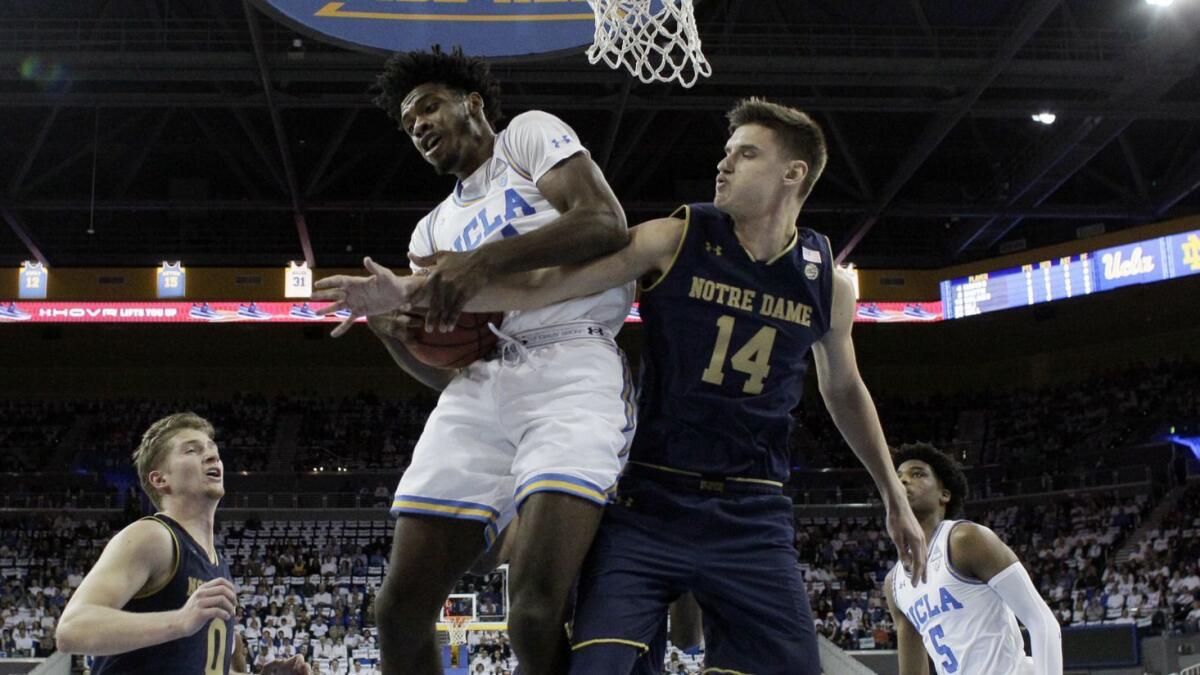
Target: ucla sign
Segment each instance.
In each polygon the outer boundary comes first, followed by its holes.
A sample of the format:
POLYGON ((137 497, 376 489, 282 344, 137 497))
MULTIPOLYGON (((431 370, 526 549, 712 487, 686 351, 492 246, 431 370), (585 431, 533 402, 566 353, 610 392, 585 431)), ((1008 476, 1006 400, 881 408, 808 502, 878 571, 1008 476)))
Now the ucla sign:
POLYGON ((390 52, 425 50, 435 43, 447 48, 460 45, 467 54, 496 58, 511 58, 577 50, 591 43, 594 31, 594 14, 586 0, 255 0, 259 7, 285 24, 321 40, 352 48, 390 52))

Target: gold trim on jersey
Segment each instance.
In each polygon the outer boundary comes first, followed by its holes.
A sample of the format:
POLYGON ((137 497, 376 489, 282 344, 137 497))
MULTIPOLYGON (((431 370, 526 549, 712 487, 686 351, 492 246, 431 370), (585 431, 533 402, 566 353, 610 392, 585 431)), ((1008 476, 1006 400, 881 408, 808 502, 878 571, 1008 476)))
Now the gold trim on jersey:
MULTIPOLYGON (((770 266, 795 248, 799 239, 798 234, 798 228, 794 228, 792 238, 787 246, 774 256, 761 264, 770 266)), ((755 257, 745 246, 741 244, 741 240, 737 237, 735 232, 735 238, 738 239, 739 245, 753 263, 760 263, 755 257)))
POLYGON ((174 547, 173 566, 171 573, 162 583, 157 586, 143 591, 135 595, 132 599, 143 599, 154 595, 166 588, 175 577, 178 571, 181 560, 181 550, 178 538, 172 527, 164 521, 155 516, 148 516, 138 520, 147 520, 159 523, 167 529, 172 538, 174 547))
POLYGON ((707 675, 711 673, 716 674, 741 675, 750 675, 750 674, 735 670, 712 667, 713 668, 707 668, 701 671, 702 675, 707 675))
MULTIPOLYGON (((662 471, 686 476, 694 478, 704 478, 703 474, 696 472, 679 469, 661 465, 632 460, 627 463, 646 467, 662 471)), ((736 482, 762 484, 782 488, 784 484, 781 482, 764 479, 759 479, 739 477, 720 477, 720 480, 736 482)))
POLYGON ((639 286, 642 292, 649 292, 659 285, 667 277, 681 253, 686 240, 690 224, 690 207, 683 205, 676 209, 669 217, 674 218, 678 215, 681 210, 684 211, 684 226, 678 244, 670 262, 655 281, 647 286, 639 282, 639 286))
POLYGON ((799 235, 798 228, 794 228, 793 232, 793 236, 790 243, 779 253, 765 262, 766 265, 771 265, 793 250, 797 246, 799 239, 799 235))
POLYGON ((576 651, 588 646, 600 644, 617 644, 631 646, 636 648, 643 652, 649 651, 649 645, 635 641, 616 638, 600 638, 585 641, 572 646, 572 651, 576 651))

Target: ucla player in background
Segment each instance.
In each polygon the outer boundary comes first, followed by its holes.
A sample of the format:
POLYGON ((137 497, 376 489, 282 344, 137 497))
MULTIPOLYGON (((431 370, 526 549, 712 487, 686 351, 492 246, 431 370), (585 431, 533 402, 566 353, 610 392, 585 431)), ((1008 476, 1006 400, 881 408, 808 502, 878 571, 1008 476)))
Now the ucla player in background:
MULTIPOLYGON (((218 503, 224 495, 223 469, 210 422, 192 413, 179 413, 164 418, 149 426, 132 458, 143 489, 160 512, 127 526, 112 538, 65 608, 55 633, 58 647, 62 652, 95 655, 92 675, 228 675, 232 661, 236 594, 227 563, 214 547, 213 524, 218 503)), ((262 672, 274 675, 309 673, 301 656, 268 664, 262 672)))
MULTIPOLYGON (((844 437, 871 474, 887 508, 887 528, 907 565, 921 578, 926 543, 892 465, 875 409, 857 368, 851 336, 855 302, 852 280, 837 271, 827 238, 795 223, 826 162, 825 138, 816 123, 799 110, 751 98, 730 111, 731 135, 719 164, 714 202, 683 207, 672 216, 634 227, 628 247, 596 261, 495 280, 465 307, 470 311, 535 307, 641 279, 646 338, 639 403, 639 426, 615 502, 609 505, 583 573, 573 631, 572 673, 625 675, 652 642, 670 601, 691 590, 702 611, 708 671, 795 675, 820 672, 815 633, 804 585, 795 563, 792 503, 781 490, 790 473, 791 410, 799 404, 810 349, 814 355, 822 398, 844 437)), ((375 266, 373 277, 338 281, 335 307, 370 315, 425 302, 428 283, 419 277, 399 277, 375 266)), ((457 265, 462 255, 444 250, 418 264, 457 265)))
POLYGON ((885 594, 897 629, 900 675, 928 675, 928 658, 932 658, 938 675, 1062 675, 1063 665, 1060 627, 1015 554, 988 528, 968 521, 948 519, 958 517, 967 492, 966 478, 956 460, 929 444, 903 445, 893 457, 909 501, 929 541, 927 576, 924 581, 912 579, 904 563, 897 563, 885 580, 885 594), (1029 631, 1033 659, 1025 655, 1023 641, 1017 622, 1018 617, 1029 631))
MULTIPOLYGON (((434 628, 439 609, 456 582, 519 507, 521 524, 512 541, 510 635, 523 675, 559 675, 566 670, 569 651, 564 629, 568 596, 601 518, 607 490, 615 484, 633 427, 632 379, 614 338, 628 312, 634 288, 609 286, 591 297, 564 301, 532 311, 508 313, 498 330, 501 358, 480 360, 460 372, 434 369, 413 360, 403 343, 409 334, 400 317, 373 324, 402 368, 442 393, 396 491, 391 512, 398 517, 388 573, 375 601, 384 675, 442 673, 434 628)), ((436 172, 457 177, 452 193, 414 227, 409 253, 424 257, 443 249, 462 254, 426 277, 432 292, 451 324, 464 303, 497 276, 595 258, 627 244, 628 232, 622 208, 575 132, 560 119, 538 110, 519 114, 499 133, 500 88, 483 60, 437 50, 394 55, 378 80, 377 104, 389 114, 436 172)))

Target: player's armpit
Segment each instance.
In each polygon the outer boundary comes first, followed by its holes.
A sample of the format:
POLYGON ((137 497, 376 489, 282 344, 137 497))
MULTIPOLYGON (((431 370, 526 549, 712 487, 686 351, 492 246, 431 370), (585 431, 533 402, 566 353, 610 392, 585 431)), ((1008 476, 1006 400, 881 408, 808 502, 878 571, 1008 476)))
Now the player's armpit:
POLYGON ((974 523, 965 522, 956 524, 948 535, 951 568, 959 573, 984 582, 990 581, 994 576, 1018 561, 1017 555, 988 528, 974 523))
POLYGON ((666 272, 672 263, 684 230, 684 221, 674 218, 664 218, 646 222, 630 230, 630 241, 627 246, 609 255, 590 261, 568 266, 548 268, 497 278, 466 304, 466 311, 477 312, 534 309, 570 299, 590 295, 637 280, 647 275, 666 272))
POLYGON ((888 574, 884 582, 884 588, 888 609, 892 617, 897 635, 897 651, 900 675, 929 675, 928 658, 920 634, 910 622, 907 617, 895 604, 892 592, 894 570, 888 574))

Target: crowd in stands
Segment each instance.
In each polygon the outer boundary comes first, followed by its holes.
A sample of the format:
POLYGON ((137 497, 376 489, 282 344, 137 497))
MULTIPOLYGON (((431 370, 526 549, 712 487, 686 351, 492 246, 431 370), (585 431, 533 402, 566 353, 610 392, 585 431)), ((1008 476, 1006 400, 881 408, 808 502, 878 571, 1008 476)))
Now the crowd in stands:
POLYGON ((0 473, 15 472, 26 472, 35 470, 45 461, 46 449, 57 447, 74 418, 76 404, 65 402, 45 401, 9 400, 0 402, 0 448, 5 449, 0 455, 0 473))
POLYGON ((222 450, 222 458, 228 471, 261 470, 267 467, 271 448, 274 444, 279 401, 255 394, 239 394, 229 399, 177 400, 143 399, 100 401, 80 405, 79 415, 84 426, 79 432, 78 445, 69 462, 73 468, 100 471, 128 468, 132 451, 140 441, 140 436, 151 423, 171 413, 189 410, 206 418, 214 425, 222 450))
MULTIPOLYGON (((84 490, 101 489, 99 476, 129 470, 129 456, 151 421, 177 410, 191 409, 213 421, 227 471, 265 470, 273 456, 282 454, 297 472, 322 467, 397 473, 406 466, 433 401, 360 395, 343 398, 274 398, 245 394, 230 399, 203 401, 134 400, 0 403, 0 471, 16 471, 6 492, 54 490, 60 506, 71 506, 84 490), (86 473, 67 482, 41 480, 35 473, 54 460, 86 473), (278 452, 284 429, 295 432, 295 452, 278 452)), ((1020 392, 1001 391, 917 401, 881 398, 877 404, 888 436, 895 442, 920 438, 961 452, 974 467, 968 471, 974 497, 995 497, 1014 479, 1033 480, 1044 493, 1063 489, 1066 477, 1080 475, 1073 485, 1090 485, 1106 451, 1151 437, 1165 422, 1200 419, 1200 366, 1192 360, 1117 370, 1078 384, 1020 392)), ((993 501, 968 505, 968 517, 992 528, 1016 553, 1064 626, 1109 622, 1132 623, 1151 631, 1200 631, 1200 488, 1193 487, 1142 540, 1127 541, 1155 505, 1151 494, 1129 497, 1096 493, 998 506, 993 501), (1115 559, 1116 551, 1129 544, 1129 558, 1115 559)), ((371 673, 378 654, 371 601, 386 568, 391 529, 383 522, 226 523, 218 537, 241 589, 238 625, 251 665, 301 652, 323 673, 371 673)), ((0 655, 46 654, 53 650, 53 629, 66 600, 114 531, 131 516, 112 520, 45 517, 0 521, 0 655)), ((895 647, 895 631, 880 586, 896 557, 879 518, 802 518, 797 520, 796 547, 819 631, 844 648, 895 647)), ((796 436, 801 466, 831 470, 806 472, 815 486, 845 485, 847 491, 874 492, 863 472, 838 469, 858 465, 815 396, 802 415, 796 436)), ((505 635, 471 632, 471 673, 511 675, 516 663, 505 635)), ((480 621, 507 615, 504 576, 464 578, 455 592, 476 593, 480 621)), ((346 479, 342 491, 359 495, 364 505, 386 509, 396 479, 346 479)), ((671 648, 668 672, 698 672, 700 660, 671 648)), ((134 485, 124 483, 118 503, 134 510, 142 503, 134 485)), ((805 487, 803 473, 792 484, 805 487)))
POLYGON ((1190 632, 1200 630, 1200 485, 1193 485, 1184 492, 1177 505, 1165 514, 1161 522, 1139 541, 1127 560, 1106 568, 1101 579, 1103 589, 1096 599, 1095 607, 1076 604, 1071 609, 1071 623, 1078 623, 1079 611, 1086 618, 1104 613, 1105 618, 1136 622, 1140 625, 1152 624, 1159 613, 1163 627, 1190 632))
MULTIPOLYGON (((1051 489, 1062 489, 1058 482, 1096 464, 1094 457, 1152 436, 1160 426, 1200 419, 1200 362, 1184 359, 1151 364, 1140 364, 1093 376, 1086 381, 1032 389, 938 396, 923 400, 899 399, 877 394, 876 405, 890 444, 898 445, 918 438, 945 449, 963 447, 968 465, 999 465, 997 484, 1025 477, 1051 476, 1051 489)), ((810 397, 800 416, 796 440, 798 462, 809 467, 855 467, 857 461, 841 437, 818 396, 810 397)))
MULTIPOLYGON (((1113 556, 1154 505, 1147 494, 1128 497, 1088 494, 968 511, 968 517, 991 527, 1013 549, 1064 626, 1109 622, 1134 623, 1149 630, 1200 632, 1200 536, 1200 484, 1188 490, 1160 524, 1132 545, 1129 559, 1116 563, 1113 556)), ((372 601, 386 570, 390 531, 386 521, 250 521, 221 524, 216 542, 231 564, 231 571, 240 590, 237 632, 244 638, 248 662, 257 668, 272 660, 302 653, 323 673, 371 673, 378 656, 372 601)), ((6 656, 47 654, 53 651, 53 629, 66 601, 110 537, 127 519, 75 519, 61 515, 0 520, 0 621, 0 653, 6 656)), ((800 516, 796 524, 797 560, 807 585, 818 631, 845 649, 895 647, 895 630, 882 593, 882 583, 896 557, 880 518, 821 518, 800 516)), ((506 635, 473 630, 469 635, 471 672, 483 675, 511 675, 516 664, 506 635)), ((464 577, 454 592, 477 594, 477 621, 503 620, 507 613, 506 576, 500 571, 484 577, 464 577)), ((701 660, 671 647, 669 672, 698 672, 701 660)))
POLYGON ((382 399, 374 394, 364 393, 332 401, 323 399, 305 399, 293 402, 291 408, 301 414, 300 444, 295 455, 294 468, 299 471, 309 471, 316 467, 334 465, 351 470, 372 469, 402 469, 409 464, 415 443, 435 402, 423 397, 408 399, 382 399))
MULTIPOLYGON (((967 517, 993 529, 1019 557, 1050 606, 1057 611, 1064 625, 1132 620, 1149 625, 1155 613, 1164 612, 1164 619, 1172 608, 1162 595, 1152 602, 1139 599, 1135 606, 1117 605, 1109 590, 1110 575, 1122 573, 1108 562, 1130 532, 1139 525, 1152 506, 1147 494, 1128 498, 1086 494, 1050 501, 1029 502, 974 512, 969 507, 967 517), (1090 606, 1117 608, 1113 611, 1089 616, 1085 611, 1090 606), (1084 611, 1077 616, 1070 611, 1078 604, 1084 611)), ((882 583, 897 557, 879 518, 822 519, 800 517, 796 527, 796 546, 819 632, 846 649, 895 647, 895 627, 886 606, 882 583)), ((1191 548, 1195 543, 1183 543, 1178 545, 1191 548)))
MULTIPOLYGON (((168 413, 191 408, 215 424, 228 470, 266 470, 273 453, 295 471, 326 469, 399 471, 406 467, 434 400, 428 396, 384 398, 370 392, 341 398, 307 396, 269 398, 251 393, 210 400, 119 399, 107 401, 38 401, 0 404, 0 471, 31 471, 53 466, 103 473, 128 468, 129 457, 147 424, 168 413), (284 439, 279 438, 280 421, 286 417, 297 428, 284 439)), ((876 404, 890 443, 924 440, 957 452, 976 473, 970 476, 979 496, 1029 493, 1044 486, 1048 490, 1117 482, 1097 477, 1118 467, 1104 464, 1104 453, 1152 437, 1161 426, 1200 419, 1200 363, 1187 359, 1135 366, 1096 375, 1088 381, 1024 391, 997 391, 920 399, 877 396, 876 404)), ((817 485, 827 491, 841 487, 854 498, 874 489, 829 417, 818 396, 810 396, 800 413, 794 442, 796 467, 807 469, 855 469, 844 473, 818 476, 817 485)))

